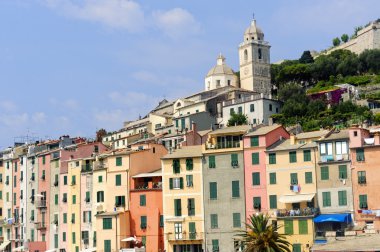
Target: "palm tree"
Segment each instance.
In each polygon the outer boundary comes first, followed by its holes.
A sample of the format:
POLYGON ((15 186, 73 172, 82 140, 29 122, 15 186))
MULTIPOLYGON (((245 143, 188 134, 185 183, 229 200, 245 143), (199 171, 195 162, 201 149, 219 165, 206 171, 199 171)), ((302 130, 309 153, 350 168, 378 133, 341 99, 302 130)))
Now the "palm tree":
POLYGON ((248 224, 246 222, 247 230, 242 230, 240 234, 238 235, 245 248, 243 252, 291 252, 290 246, 290 242, 287 240, 285 235, 278 233, 278 227, 270 223, 268 215, 259 214, 250 216, 248 224))

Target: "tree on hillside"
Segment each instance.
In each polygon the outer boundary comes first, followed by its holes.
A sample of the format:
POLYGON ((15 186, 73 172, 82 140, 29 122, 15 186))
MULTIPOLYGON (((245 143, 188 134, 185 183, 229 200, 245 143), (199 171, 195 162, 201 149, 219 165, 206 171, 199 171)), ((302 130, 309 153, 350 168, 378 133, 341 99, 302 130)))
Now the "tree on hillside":
POLYGON ((349 38, 348 34, 344 34, 341 36, 341 40, 345 43, 348 42, 349 38))
POLYGON ((315 62, 314 61, 314 59, 311 54, 309 50, 305 51, 304 51, 299 60, 299 63, 306 64, 315 62))
POLYGON ((333 46, 337 46, 340 45, 341 42, 339 38, 337 37, 335 38, 334 38, 332 42, 333 42, 333 46))
POLYGON ((242 113, 236 113, 234 111, 231 115, 230 119, 228 121, 227 127, 241 125, 246 125, 248 120, 246 115, 240 114, 242 113))
POLYGON ((102 142, 102 138, 107 134, 107 131, 103 128, 99 129, 96 133, 96 141, 98 142, 102 142))
POLYGON ((375 49, 371 50, 366 50, 359 55, 359 66, 360 72, 365 73, 365 72, 376 73, 380 73, 380 49, 375 49))
POLYGON ((279 227, 271 223, 268 215, 258 214, 260 215, 253 215, 249 217, 249 221, 246 225, 246 229, 241 231, 237 236, 241 240, 242 244, 245 247, 244 252, 291 252, 291 246, 290 242, 286 239, 286 235, 280 234, 278 232, 279 227))

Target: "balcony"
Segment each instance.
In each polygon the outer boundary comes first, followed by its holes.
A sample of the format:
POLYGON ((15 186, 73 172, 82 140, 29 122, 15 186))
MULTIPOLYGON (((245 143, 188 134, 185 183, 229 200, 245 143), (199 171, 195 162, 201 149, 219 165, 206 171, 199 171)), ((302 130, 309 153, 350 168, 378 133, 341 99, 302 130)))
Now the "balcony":
POLYGON ((320 158, 319 162, 321 163, 336 162, 349 161, 350 159, 349 154, 341 154, 337 155, 324 155, 320 156, 320 158))
POLYGON ((103 163, 98 162, 100 163, 95 163, 94 168, 93 166, 94 170, 100 170, 107 169, 107 165, 103 163))
POLYGON ((275 216, 278 218, 284 218, 303 217, 312 217, 317 216, 320 212, 319 208, 306 208, 304 209, 277 209, 275 212, 275 216))
POLYGON ((82 165, 81 170, 81 172, 85 173, 86 172, 92 172, 93 170, 93 166, 90 164, 85 164, 87 165, 82 165))
POLYGON ((39 208, 46 208, 47 207, 46 202, 46 200, 39 200, 38 202, 37 200, 36 207, 39 208))
POLYGON ((46 229, 46 223, 44 222, 39 222, 35 223, 36 225, 36 229, 38 230, 42 230, 46 229))
POLYGON ((162 182, 142 182, 138 183, 135 183, 134 188, 133 187, 132 191, 147 190, 162 190, 162 182))
POLYGON ((191 233, 182 232, 184 233, 169 233, 167 234, 167 238, 169 242, 172 241, 190 241, 199 240, 203 240, 203 233, 199 232, 191 233))
POLYGON ((229 141, 227 142, 220 142, 215 144, 207 143, 206 146, 206 150, 220 149, 237 148, 241 148, 239 147, 243 145, 241 145, 241 141, 229 141))

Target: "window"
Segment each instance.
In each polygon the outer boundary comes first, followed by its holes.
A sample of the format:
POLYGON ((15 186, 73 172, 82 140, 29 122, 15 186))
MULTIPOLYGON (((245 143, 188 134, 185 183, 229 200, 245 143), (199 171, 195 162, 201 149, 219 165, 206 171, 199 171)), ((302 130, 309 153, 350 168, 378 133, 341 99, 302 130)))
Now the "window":
POLYGON ((217 182, 211 182, 209 183, 210 191, 210 199, 217 199, 217 182))
POLYGON ((273 109, 273 108, 272 104, 269 104, 269 111, 272 111, 273 109))
POLYGON ((140 206, 146 206, 146 195, 144 194, 145 195, 140 195, 140 206))
POLYGON ((75 244, 76 244, 76 237, 75 232, 72 232, 72 243, 75 244))
POLYGON ((182 223, 174 223, 175 233, 175 239, 182 239, 182 223))
POLYGON ((62 238, 63 242, 66 242, 66 232, 63 232, 62 234, 62 238))
POLYGON ((290 152, 289 153, 289 162, 292 163, 296 163, 297 162, 296 151, 292 151, 290 152))
POLYGON ((125 206, 125 196, 115 196, 115 206, 118 207, 125 206))
POLYGON ((192 158, 188 158, 187 160, 186 158, 186 170, 191 171, 189 170, 193 170, 193 159, 192 158))
POLYGON ((329 168, 328 166, 324 166, 322 167, 321 168, 321 180, 328 180, 329 178, 329 168))
POLYGON ((358 184, 366 184, 366 171, 358 171, 358 184))
POLYGON ((356 150, 356 160, 359 161, 365 161, 364 149, 363 148, 359 148, 357 149, 356 150))
POLYGON ((103 218, 103 228, 104 230, 108 230, 112 229, 112 218, 103 218))
POLYGON ((260 172, 253 172, 252 175, 252 184, 253 186, 260 185, 260 172))
POLYGON ((91 223, 92 221, 92 215, 91 213, 93 212, 89 211, 83 211, 83 222, 86 223, 91 223))
POLYGON ((261 61, 262 57, 262 50, 260 47, 258 50, 258 59, 260 59, 261 61))
POLYGON ((343 141, 345 142, 337 142, 335 143, 336 149, 336 154, 339 155, 346 154, 348 153, 347 142, 343 141))
POLYGON ((97 202, 99 203, 100 202, 104 202, 104 191, 98 191, 97 194, 97 202))
POLYGON ((304 158, 304 162, 312 161, 311 160, 311 151, 309 150, 304 150, 303 152, 304 158))
POLYGON ((329 192, 322 192, 322 195, 323 207, 330 207, 331 205, 331 193, 329 192))
POLYGON ((313 183, 312 174, 312 172, 305 172, 305 182, 306 184, 310 184, 313 183))
POLYGON ((299 220, 298 222, 299 230, 299 234, 308 234, 308 224, 307 220, 299 220))
POLYGON ((359 208, 362 209, 366 209, 368 208, 367 195, 365 194, 363 195, 359 195, 359 208))
POLYGON ((347 179, 347 166, 345 165, 339 165, 339 179, 347 179))
POLYGON ((276 173, 274 172, 270 173, 269 172, 269 176, 270 184, 276 184, 276 173))
POLYGON ((55 205, 58 205, 59 197, 59 195, 57 194, 55 194, 55 205))
POLYGON ((238 198, 240 197, 239 182, 240 181, 232 181, 232 197, 234 198, 238 198))
POLYGON ((250 112, 254 112, 255 109, 254 104, 250 104, 250 112))
POLYGON ((230 116, 234 114, 235 114, 234 109, 235 108, 230 108, 230 116))
POLYGON ((292 235, 293 233, 293 220, 284 220, 284 224, 285 232, 286 235, 292 235))
POLYGON ((211 224, 211 228, 213 229, 218 228, 218 215, 216 214, 211 214, 210 216, 211 224))
POLYGON ((237 153, 233 153, 232 155, 231 153, 231 166, 235 168, 236 166, 237 168, 239 164, 238 161, 238 155, 237 153))
POLYGON ((104 240, 104 252, 111 252, 111 240, 104 240))
POLYGON ((193 175, 186 175, 186 183, 187 187, 193 187, 193 175))
POLYGON ((246 49, 244 51, 244 60, 247 61, 248 59, 248 53, 246 49))
POLYGON ((344 189, 343 191, 338 191, 338 202, 339 206, 346 206, 347 204, 347 193, 344 189))
POLYGON ((74 175, 72 175, 72 180, 71 185, 75 185, 76 183, 76 176, 74 175))
POLYGON ((164 227, 164 216, 162 215, 160 215, 160 220, 159 225, 160 227, 164 227))
POLYGON ((116 157, 116 166, 122 166, 122 157, 116 157))
POLYGON ((253 207, 254 209, 258 209, 260 212, 261 206, 261 197, 253 197, 253 207))
POLYGON ((76 195, 72 195, 72 204, 76 204, 76 195))
POLYGON ((147 227, 147 216, 141 216, 140 219, 140 228, 142 229, 146 229, 147 227))
POLYGON ((216 80, 216 87, 220 87, 220 83, 221 81, 220 80, 216 80))
POLYGON ((292 252, 302 252, 302 249, 301 244, 293 244, 293 248, 292 252))
POLYGON ((238 113, 241 114, 243 113, 242 108, 240 105, 238 108, 238 113))
POLYGON ((115 185, 117 186, 121 186, 121 174, 117 174, 116 176, 115 174, 115 185))
POLYGON ((251 147, 255 147, 259 146, 259 137, 258 136, 254 136, 250 138, 251 142, 251 147))
POLYGON ((65 223, 66 225, 67 221, 67 213, 63 213, 63 223, 65 223))
POLYGON ((332 149, 333 151, 332 143, 321 143, 320 146, 320 154, 323 155, 332 155, 333 153, 332 149))
POLYGON ((179 178, 169 178, 169 185, 170 189, 183 189, 183 178, 181 177, 177 177, 179 178))
POLYGON ((58 248, 58 234, 54 234, 54 248, 58 248))
POLYGON ((44 156, 42 156, 42 164, 45 164, 46 162, 46 157, 44 156))
POLYGON ((215 156, 209 156, 209 168, 216 168, 216 165, 215 156))
POLYGON ((196 229, 195 222, 189 222, 189 238, 191 239, 195 239, 196 237, 196 229))
POLYGON ((76 217, 75 219, 75 213, 72 213, 71 222, 73 225, 75 222, 76 217))
POLYGON ((98 176, 98 183, 102 183, 103 181, 103 176, 98 176))
POLYGON ((277 209, 277 195, 269 195, 270 210, 271 209, 277 209))
POLYGON ((180 172, 180 160, 178 159, 173 159, 172 163, 173 169, 173 173, 175 174, 179 174, 180 172))
POLYGON ((260 163, 259 158, 259 154, 257 151, 256 153, 252 153, 252 165, 258 165, 260 163))
POLYGON ((290 181, 291 179, 290 184, 293 185, 297 185, 298 183, 298 174, 296 173, 291 173, 290 176, 290 181))
POLYGON ((236 228, 240 228, 241 226, 241 217, 240 213, 233 213, 233 227, 236 228))
POLYGON ((195 214, 195 199, 193 198, 189 198, 187 204, 188 202, 187 208, 188 206, 188 216, 194 216, 195 214))
POLYGON ((276 153, 270 153, 269 156, 269 164, 276 164, 276 153))
POLYGON ((175 216, 180 216, 182 215, 181 210, 181 199, 174 199, 174 206, 175 216))
POLYGON ((212 252, 219 252, 219 240, 215 239, 213 239, 212 242, 212 252))
POLYGON ((64 185, 67 185, 67 176, 66 175, 62 178, 64 178, 64 185))

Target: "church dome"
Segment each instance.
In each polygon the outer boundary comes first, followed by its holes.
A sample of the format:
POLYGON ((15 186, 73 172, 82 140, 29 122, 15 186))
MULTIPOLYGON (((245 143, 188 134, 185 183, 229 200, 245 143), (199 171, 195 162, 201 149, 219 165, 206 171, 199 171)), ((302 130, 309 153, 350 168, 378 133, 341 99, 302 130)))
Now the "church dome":
POLYGON ((245 40, 251 40, 249 39, 256 40, 264 40, 264 34, 262 30, 256 25, 256 21, 257 20, 253 19, 250 26, 245 30, 244 36, 245 40))
POLYGON ((225 57, 221 54, 220 54, 217 59, 217 65, 212 68, 208 71, 207 77, 214 75, 233 75, 234 73, 234 71, 229 66, 225 64, 225 57))

